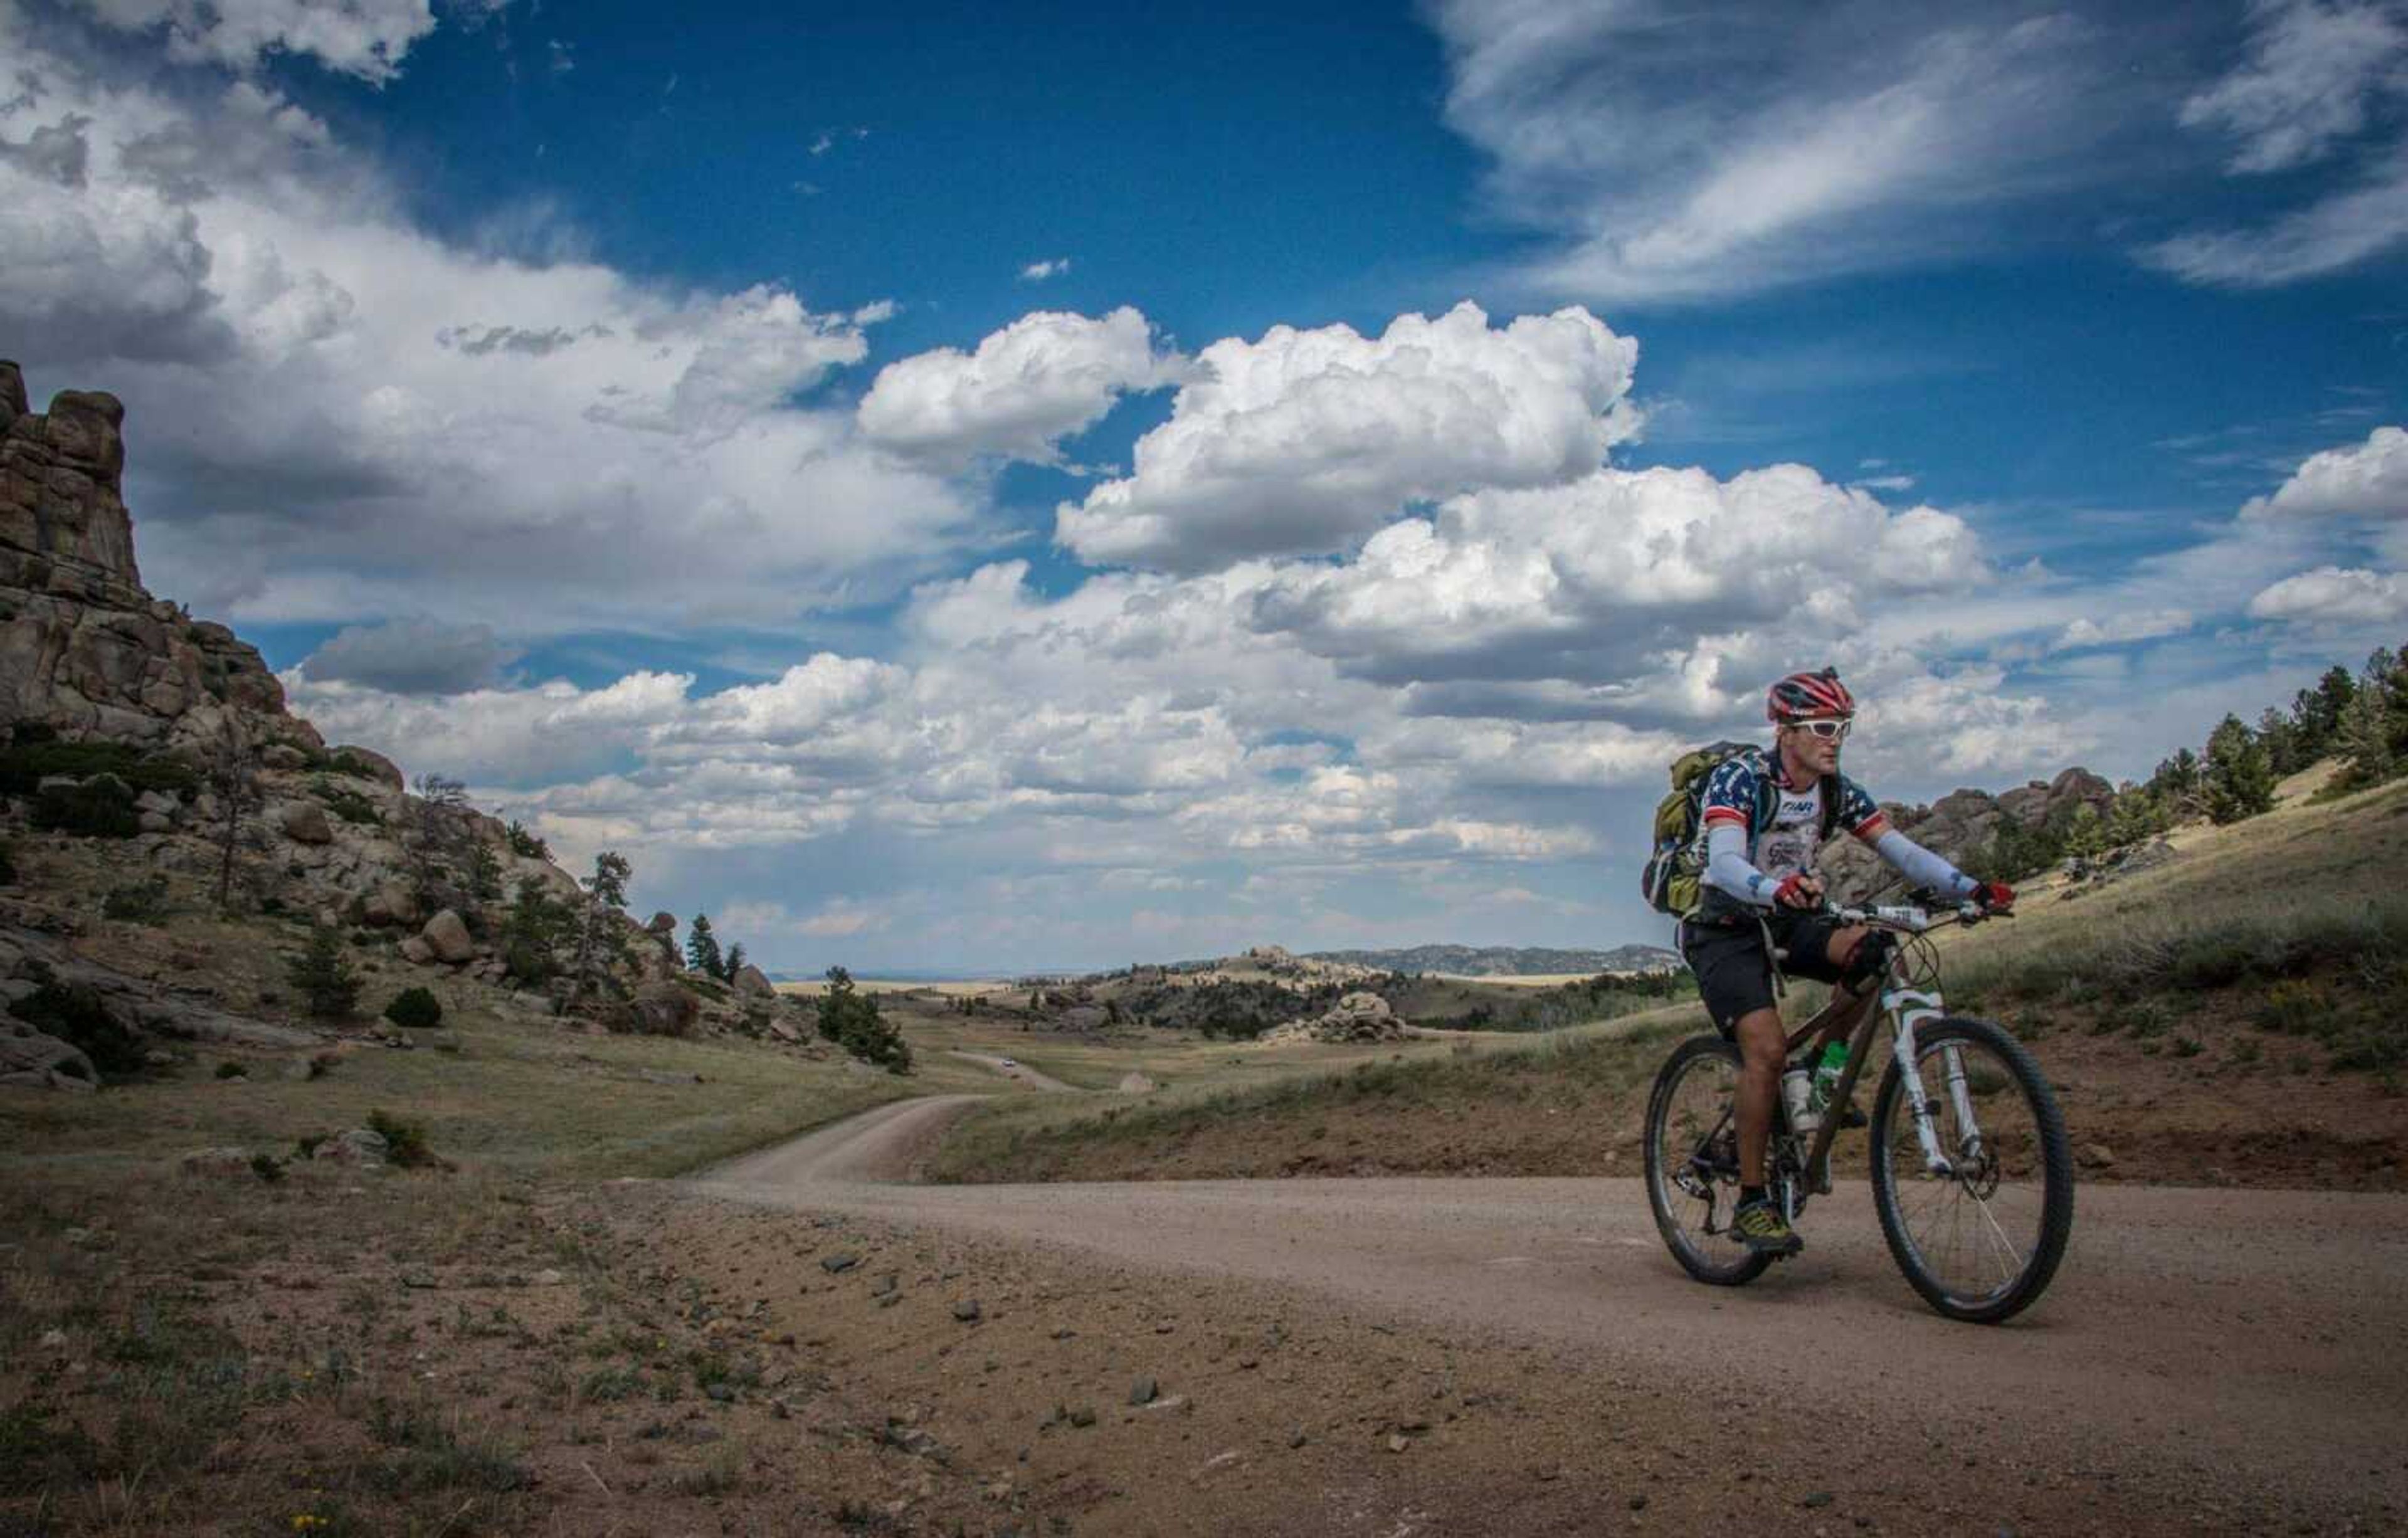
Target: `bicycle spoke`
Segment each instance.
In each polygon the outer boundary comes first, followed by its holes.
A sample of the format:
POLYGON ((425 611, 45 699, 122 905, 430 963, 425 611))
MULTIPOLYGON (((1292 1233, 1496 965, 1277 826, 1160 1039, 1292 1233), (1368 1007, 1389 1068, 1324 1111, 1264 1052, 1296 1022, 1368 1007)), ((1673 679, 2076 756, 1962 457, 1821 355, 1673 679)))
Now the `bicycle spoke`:
POLYGON ((2039 1145, 2037 1111, 2017 1088, 2010 1066, 1977 1040, 1953 1040, 1919 1049, 1915 1064, 1901 1064, 1901 1094, 1884 1137, 1891 1175, 1893 1211, 1920 1267, 1947 1296, 1969 1306, 2003 1294, 2018 1284, 2038 1249, 2045 1203, 2037 1183, 2042 1175, 2033 1155, 2039 1145), (1952 1172, 1944 1176, 1931 1174, 1912 1115, 1916 1103, 1928 1106, 1938 1144, 1950 1154, 1952 1172), (1964 1074, 1969 1092, 1961 1099, 1947 1088, 1951 1068, 1964 1074), (1962 1111, 1978 1104, 1979 1127, 1963 1125, 1962 1111))

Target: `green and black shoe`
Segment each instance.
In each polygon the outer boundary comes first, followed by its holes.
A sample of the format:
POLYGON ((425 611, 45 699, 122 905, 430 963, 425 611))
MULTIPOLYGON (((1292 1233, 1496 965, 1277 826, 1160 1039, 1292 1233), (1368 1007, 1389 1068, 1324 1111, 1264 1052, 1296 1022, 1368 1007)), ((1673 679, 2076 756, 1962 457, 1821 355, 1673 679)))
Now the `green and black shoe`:
POLYGON ((1802 1240, 1791 1227, 1776 1203, 1768 1199, 1742 1203, 1735 1212, 1729 1232, 1753 1253, 1779 1258, 1797 1255, 1803 1247, 1802 1240))

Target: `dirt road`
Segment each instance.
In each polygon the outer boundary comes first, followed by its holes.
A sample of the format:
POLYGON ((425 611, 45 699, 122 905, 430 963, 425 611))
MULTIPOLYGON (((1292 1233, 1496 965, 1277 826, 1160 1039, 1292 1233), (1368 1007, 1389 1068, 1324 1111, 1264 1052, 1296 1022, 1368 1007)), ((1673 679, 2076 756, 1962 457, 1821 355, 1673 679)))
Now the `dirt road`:
POLYGON ((956 1049, 948 1054, 953 1057, 981 1064, 1006 1077, 1014 1079, 1042 1090, 1076 1092, 1075 1087, 1005 1057, 956 1049))
POLYGON ((2050 1296, 2022 1321, 1996 1330, 1948 1323, 1926 1310, 1899 1275, 1880 1238, 1866 1187, 1845 1183, 1807 1216, 1808 1252, 1747 1289, 1710 1290, 1684 1278, 1658 1241, 1638 1180, 1424 1179, 1172 1182, 939 1188, 870 1183, 903 1171, 965 1102, 964 1096, 896 1105, 716 1171, 702 1189, 749 1203, 865 1214, 1103 1256, 1129 1265, 1283 1285, 1440 1329, 1554 1347, 1586 1371, 1640 1374, 1708 1426, 1805 1410, 1895 1450, 1903 1467, 1959 1491, 1988 1477, 1974 1465, 2004 1456, 2122 1491, 2206 1491, 2240 1528, 2408 1515, 2408 1197, 2116 1187, 2083 1190, 2073 1247, 2050 1296))

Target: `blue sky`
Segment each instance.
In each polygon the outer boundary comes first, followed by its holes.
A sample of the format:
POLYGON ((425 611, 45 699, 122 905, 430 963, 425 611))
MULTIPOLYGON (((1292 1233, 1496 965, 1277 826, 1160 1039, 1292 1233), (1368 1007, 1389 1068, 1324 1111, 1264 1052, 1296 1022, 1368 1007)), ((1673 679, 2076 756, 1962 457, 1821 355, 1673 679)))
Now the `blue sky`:
POLYGON ((1910 800, 2084 763, 2124 775, 2403 631, 2408 575, 2408 9, 2395 0, 2209 6, 1736 6, 1720 17, 1554 0, 1140 14, 1107 7, 694 8, 405 0, 0 0, 0 43, 23 64, 0 128, 0 341, 37 391, 108 387, 127 398, 137 542, 150 586, 238 625, 326 731, 459 776, 575 854, 626 848, 642 904, 706 908, 775 966, 1056 967, 1283 945, 1660 939, 1634 895, 1637 838, 1662 763, 1681 743, 1747 730, 1770 674, 1832 660, 1870 701, 1852 762, 1878 795, 1910 800))

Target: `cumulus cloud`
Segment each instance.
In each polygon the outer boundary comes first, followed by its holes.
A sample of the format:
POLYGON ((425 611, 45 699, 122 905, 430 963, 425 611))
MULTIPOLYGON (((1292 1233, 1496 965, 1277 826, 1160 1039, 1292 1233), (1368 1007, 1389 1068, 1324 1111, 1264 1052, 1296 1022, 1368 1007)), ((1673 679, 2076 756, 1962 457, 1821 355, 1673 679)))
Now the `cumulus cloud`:
POLYGON ((1562 483, 1595 469, 1610 447, 1637 429, 1627 398, 1638 348, 1580 307, 1516 319, 1499 329, 1468 301, 1435 320, 1409 313, 1369 339, 1341 324, 1311 331, 1277 326, 1256 341, 1227 338, 1203 349, 1167 421, 1137 441, 1133 475, 1103 484, 1057 513, 1056 541, 1090 562, 1197 571, 1249 557, 1342 549, 1413 504, 1484 486, 1525 487, 1562 483))
POLYGON ((123 32, 163 32, 170 57, 183 62, 214 64, 246 71, 257 68, 273 53, 310 57, 325 68, 380 84, 396 77, 404 54, 437 25, 427 0, 75 0, 77 7, 106 26, 123 32))
POLYGON ((402 695, 458 693, 489 687, 498 681, 502 669, 517 659, 519 650, 499 641, 489 626, 450 626, 418 619, 344 628, 300 664, 312 681, 347 682, 402 695))
POLYGON ((2342 568, 2329 565, 2290 577, 2266 587, 2250 603, 2248 612, 2252 618, 2275 620, 2336 623, 2386 623, 2408 618, 2408 574, 2342 568))
POLYGON ((905 584, 980 533, 978 493, 886 452, 864 437, 847 403, 814 401, 835 374, 867 358, 866 328, 893 311, 882 304, 835 312, 772 284, 723 292, 664 290, 587 260, 496 254, 422 229, 379 167, 264 85, 236 79, 213 97, 47 47, 20 12, 0 10, 0 46, 36 85, 0 106, 0 325, 37 390, 105 384, 129 404, 129 497, 143 523, 147 569, 167 592, 239 619, 337 621, 400 612, 530 634, 554 629, 781 622, 810 605, 905 584))
POLYGON ((906 456, 958 469, 981 456, 1056 463, 1060 442, 1096 424, 1124 393, 1151 390, 1177 380, 1184 363, 1175 352, 1157 348, 1144 315, 1125 306, 1097 320, 1066 312, 1034 311, 982 339, 972 352, 946 347, 898 361, 882 368, 857 410, 862 428, 872 441, 906 456))
POLYGON ((1025 281, 1041 281, 1068 274, 1073 263, 1068 256, 1033 262, 1023 266, 1018 276, 1025 281))
MULTIPOLYGON (((1353 563, 1287 567, 1252 599, 1252 619, 1367 676, 1391 682, 1475 681, 1465 696, 1474 711, 1500 708, 1497 680, 1554 680, 1580 687, 1590 713, 1641 720, 1712 718, 1732 707, 1697 648, 1702 636, 1757 627, 1806 627, 1830 634, 1856 626, 1870 605, 1887 596, 1976 588, 1988 577, 1975 536, 1960 519, 1925 506, 1893 514, 1867 493, 1829 484, 1807 467, 1784 464, 1719 481, 1700 470, 1598 471, 1562 487, 1475 492, 1447 503, 1433 520, 1405 520, 1374 534, 1353 563)), ((1443 709, 1444 691, 1426 690, 1416 697, 1423 709, 1443 709)), ((1548 691, 1557 710, 1570 704, 1560 689, 1548 691)))
POLYGON ((2363 445, 2321 451, 2310 457, 2272 494, 2251 499, 2241 511, 2243 519, 2300 519, 2342 518, 2374 520, 2408 520, 2408 431, 2395 425, 2375 428, 2363 445))
POLYGON ((2123 55, 2155 55, 2155 27, 2130 24, 2103 35, 2063 14, 2000 20, 1994 7, 1742 7, 1704 27, 1671 6, 1562 0, 1439 0, 1428 8, 1449 56, 1448 122, 1492 158, 1491 194, 1506 213, 1566 239, 1525 270, 1549 292, 1614 303, 1691 299, 1920 261, 2007 237, 1993 209, 2109 175, 2104 148, 2145 107, 2151 77, 2117 78, 2123 55))

